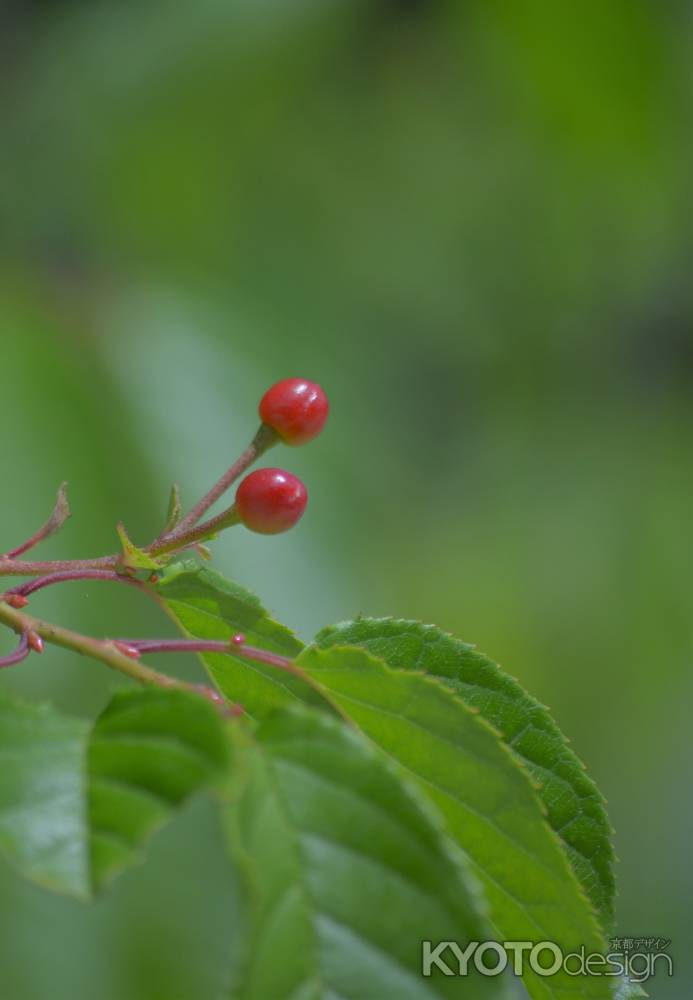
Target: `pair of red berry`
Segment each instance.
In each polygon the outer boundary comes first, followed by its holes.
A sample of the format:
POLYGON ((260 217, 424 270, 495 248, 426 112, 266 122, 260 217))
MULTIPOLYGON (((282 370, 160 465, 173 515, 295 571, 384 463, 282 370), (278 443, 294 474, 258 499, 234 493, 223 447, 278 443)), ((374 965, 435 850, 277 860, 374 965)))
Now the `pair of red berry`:
MULTIPOLYGON (((303 514, 307 503, 307 491, 302 481, 292 474, 277 468, 264 468, 249 474, 240 484, 236 492, 235 507, 241 523, 251 530, 265 534, 275 534, 287 530, 297 523, 303 514)), ((267 391, 260 402, 259 413, 263 424, 272 430, 286 445, 295 446, 307 443, 320 433, 328 417, 329 407, 327 396, 319 385, 302 379, 287 379, 277 383, 267 391)))

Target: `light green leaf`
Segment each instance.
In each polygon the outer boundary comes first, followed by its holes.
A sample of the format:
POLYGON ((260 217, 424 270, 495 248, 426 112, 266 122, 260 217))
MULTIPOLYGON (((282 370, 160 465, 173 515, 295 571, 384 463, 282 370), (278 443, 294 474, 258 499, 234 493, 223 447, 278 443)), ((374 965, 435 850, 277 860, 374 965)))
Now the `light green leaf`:
POLYGON ((220 781, 227 767, 228 749, 223 723, 213 705, 197 695, 175 690, 148 689, 117 694, 90 730, 85 722, 61 716, 51 709, 0 698, 0 846, 25 876, 51 888, 85 898, 98 890, 120 870, 141 859, 144 842, 191 795, 220 781))
POLYGON ((156 570, 162 568, 167 562, 170 557, 166 556, 155 557, 135 545, 131 540, 123 524, 118 522, 116 529, 121 543, 122 551, 120 558, 120 563, 124 569, 133 570, 145 569, 150 570, 156 570))
POLYGON ((460 852, 444 836, 439 818, 416 788, 359 734, 321 712, 287 709, 274 712, 261 723, 252 743, 237 736, 237 774, 244 776, 236 801, 228 812, 232 849, 248 872, 247 885, 254 915, 244 970, 233 996, 237 1000, 367 998, 410 1000, 433 1000, 438 997, 494 998, 505 994, 502 980, 473 973, 469 977, 421 976, 422 941, 483 941, 490 934, 480 910, 477 892, 460 852))
POLYGON ((610 928, 613 918, 614 878, 612 868, 614 858, 610 826, 601 795, 546 708, 525 692, 515 679, 502 672, 496 664, 470 646, 435 627, 416 622, 391 619, 362 619, 330 627, 320 633, 315 642, 325 648, 336 645, 360 645, 394 667, 420 670, 439 678, 494 726, 527 767, 537 783, 549 822, 560 838, 577 876, 599 914, 605 929, 610 928))
MULTIPOLYGON (((529 774, 476 709, 468 707, 439 681, 411 671, 392 670, 362 648, 333 648, 327 649, 307 648, 296 662, 311 674, 369 737, 411 775, 444 815, 450 833, 465 851, 484 886, 497 941, 554 941, 568 954, 583 945, 589 951, 604 951, 604 942, 591 907, 574 874, 554 832, 545 821, 544 812, 529 774)), ((526 965, 525 986, 536 1000, 562 997, 579 986, 581 998, 608 998, 610 984, 603 978, 576 979, 561 972, 551 977, 538 976, 526 965)))
MULTIPOLYGON (((186 636, 202 639, 228 640, 236 633, 243 633, 248 643, 294 659, 304 646, 289 629, 271 619, 254 594, 207 568, 188 563, 172 565, 161 577, 155 590, 164 607, 186 636)), ((299 700, 316 701, 316 694, 299 679, 274 667, 255 663, 231 654, 202 654, 201 658, 221 691, 231 701, 241 703, 251 716, 259 719, 273 708, 299 700)))

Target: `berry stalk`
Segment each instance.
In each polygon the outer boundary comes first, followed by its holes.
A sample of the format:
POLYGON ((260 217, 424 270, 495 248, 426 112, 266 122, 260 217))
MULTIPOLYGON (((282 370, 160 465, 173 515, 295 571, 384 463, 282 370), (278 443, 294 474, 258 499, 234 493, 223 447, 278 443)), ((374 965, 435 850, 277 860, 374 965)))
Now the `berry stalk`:
POLYGON ((164 536, 150 545, 145 551, 154 556, 161 555, 191 547, 224 529, 241 523, 234 505, 214 517, 185 531, 179 529, 164 536))
MULTIPOLYGON (((53 513, 46 523, 25 542, 0 556, 0 576, 52 576, 51 583, 60 582, 56 574, 65 574, 62 579, 79 579, 81 574, 107 570, 125 576, 140 568, 152 568, 151 559, 191 548, 219 530, 240 522, 250 529, 261 533, 274 534, 292 527, 304 513, 307 496, 303 483, 282 470, 262 470, 242 482, 233 506, 202 524, 197 524, 204 514, 261 455, 280 440, 291 446, 307 443, 321 432, 329 413, 327 396, 318 384, 301 379, 287 379, 273 385, 262 398, 259 409, 262 422, 250 446, 176 526, 164 530, 145 549, 139 549, 130 542, 123 526, 118 526, 125 552, 91 559, 32 561, 18 558, 61 528, 70 515, 65 483, 60 487, 53 513)), ((174 486, 172 515, 174 524, 179 502, 177 489, 174 486)))
POLYGON ((255 461, 279 440, 278 435, 269 427, 263 424, 258 430, 251 444, 215 484, 197 503, 181 521, 177 527, 175 535, 179 534, 198 522, 206 512, 255 461))

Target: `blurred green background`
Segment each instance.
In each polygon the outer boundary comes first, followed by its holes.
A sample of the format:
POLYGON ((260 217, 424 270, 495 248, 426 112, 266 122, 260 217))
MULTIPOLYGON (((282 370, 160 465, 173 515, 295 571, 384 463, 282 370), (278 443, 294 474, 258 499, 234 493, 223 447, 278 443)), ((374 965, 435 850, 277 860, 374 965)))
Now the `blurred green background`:
MULTIPOLYGON (((160 528, 172 479, 192 503, 250 439, 258 396, 275 379, 297 374, 321 381, 334 404, 328 432, 309 448, 272 455, 308 481, 310 514, 291 534, 269 540, 236 529, 215 544, 216 567, 259 592, 268 606, 307 640, 320 625, 361 613, 423 618, 476 643, 548 705, 607 796, 617 839, 620 934, 670 938, 678 974, 649 984, 655 998, 685 998, 690 993, 691 909, 691 413, 693 298, 691 282, 691 4, 642 0, 398 2, 159 0, 151 3, 5 0, 0 9, 0 302, 3 549, 19 542, 47 515, 58 482, 69 479, 75 518, 45 549, 46 557, 94 555, 114 549, 117 518, 143 543, 160 528)), ((0 861, 0 997, 4 1000, 192 1000, 222 996, 238 934, 237 891, 211 807, 198 801, 153 842, 148 863, 128 874, 91 910, 26 885, 0 861)), ((91 718, 120 681, 100 666, 53 650, 0 680, 10 690, 91 718)), ((41 595, 41 613, 95 634, 165 634, 171 628, 130 592, 78 584, 41 595)), ((200 667, 180 659, 170 669, 199 678, 200 667)))

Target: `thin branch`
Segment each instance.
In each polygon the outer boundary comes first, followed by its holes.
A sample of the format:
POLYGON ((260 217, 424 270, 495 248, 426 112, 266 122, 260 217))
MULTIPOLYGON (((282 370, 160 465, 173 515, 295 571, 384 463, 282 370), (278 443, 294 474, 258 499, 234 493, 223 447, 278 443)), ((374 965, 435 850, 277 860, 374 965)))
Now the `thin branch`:
POLYGON ((118 564, 119 555, 111 555, 92 559, 76 560, 35 561, 19 559, 12 559, 5 556, 0 557, 0 576, 37 576, 50 573, 66 571, 76 571, 96 569, 110 569, 115 570, 118 564))
POLYGON ((21 634, 19 642, 15 650, 5 656, 0 657, 0 668, 10 667, 23 661, 29 654, 31 650, 29 639, 29 633, 25 631, 21 634))
MULTIPOLYGON (((31 616, 0 601, 0 621, 29 640, 29 633, 33 633, 45 641, 99 661, 140 684, 193 691, 220 705, 221 697, 218 692, 204 685, 188 684, 152 669, 119 649, 116 643, 110 640, 101 640, 86 636, 31 616)), ((227 712, 236 715, 243 711, 240 706, 230 705, 227 712)))
MULTIPOLYGON (((207 510, 252 463, 278 440, 277 433, 263 423, 251 444, 208 493, 204 496, 172 531, 163 532, 141 551, 154 557, 187 550, 217 532, 239 522, 233 506, 201 524, 197 523, 207 510)), ((64 579, 77 579, 79 573, 95 571, 112 571, 125 577, 123 554, 118 553, 90 559, 35 561, 17 558, 57 530, 70 514, 62 484, 53 514, 43 527, 23 544, 0 556, 0 576, 37 576, 74 573, 64 579)))
POLYGON ((59 583, 83 580, 102 580, 128 584, 139 588, 143 587, 143 582, 127 575, 110 570, 92 569, 71 569, 45 575, 38 578, 12 588, 2 595, 2 599, 6 600, 10 597, 17 596, 26 598, 32 594, 46 587, 59 583))
MULTIPOLYGON (((94 571, 109 571, 127 580, 127 574, 122 572, 122 554, 114 554, 98 558, 79 560, 31 561, 0 556, 0 576, 38 576, 59 574, 70 574, 64 579, 78 579, 80 575, 94 571)), ((142 550, 148 554, 155 556, 184 551, 196 545, 202 540, 226 528, 239 523, 234 507, 230 507, 202 524, 164 536, 142 550)), ((94 576, 93 579, 112 579, 113 577, 94 576)))
POLYGON ((187 653, 212 652, 229 653, 231 649, 228 642, 212 640, 164 639, 141 639, 121 638, 116 641, 125 647, 136 651, 141 654, 168 653, 176 652, 187 653))
POLYGON ((65 522, 71 515, 69 504, 67 498, 67 483, 63 482, 59 488, 54 508, 49 518, 42 527, 21 545, 8 552, 6 556, 10 559, 16 558, 33 548, 42 541, 59 531, 65 522))
POLYGON ((237 642, 243 636, 234 636, 231 642, 220 640, 175 639, 122 639, 116 640, 125 647, 137 651, 142 654, 169 653, 173 652, 202 653, 208 652, 234 655, 266 664, 284 670, 309 681, 305 672, 290 659, 268 651, 245 645, 245 641, 237 642))
POLYGON ((349 717, 324 687, 311 675, 292 660, 275 653, 247 645, 244 636, 240 633, 233 636, 230 641, 218 640, 176 639, 120 639, 116 641, 117 647, 128 651, 127 655, 169 653, 182 652, 199 654, 212 653, 231 655, 253 662, 259 662, 287 672, 298 678, 314 691, 345 721, 351 723, 349 717))
POLYGON ((162 686, 170 686, 172 679, 122 654, 110 641, 95 639, 36 618, 0 602, 0 621, 19 633, 33 631, 47 642, 95 659, 143 684, 156 684, 162 686))

